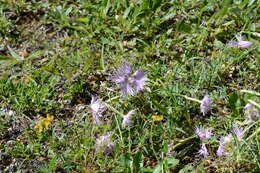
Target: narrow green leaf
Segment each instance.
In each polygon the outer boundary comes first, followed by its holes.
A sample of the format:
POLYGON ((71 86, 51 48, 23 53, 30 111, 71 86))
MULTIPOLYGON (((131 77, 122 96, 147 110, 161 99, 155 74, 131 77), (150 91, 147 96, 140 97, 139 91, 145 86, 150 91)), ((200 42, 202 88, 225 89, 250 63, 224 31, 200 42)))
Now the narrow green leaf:
POLYGON ((102 49, 100 60, 100 66, 102 70, 105 70, 104 57, 104 46, 103 44, 102 49))
POLYGON ((163 165, 161 162, 154 168, 153 173, 161 173, 163 165))
POLYGON ((12 57, 18 60, 22 60, 22 56, 21 58, 17 53, 16 55, 16 52, 12 50, 9 46, 7 46, 8 50, 9 50, 12 57))
POLYGON ((11 57, 4 56, 0 55, 0 61, 3 60, 11 60, 11 57))
POLYGON ((183 21, 179 22, 176 24, 176 30, 179 32, 183 32, 190 33, 192 29, 191 26, 183 21))

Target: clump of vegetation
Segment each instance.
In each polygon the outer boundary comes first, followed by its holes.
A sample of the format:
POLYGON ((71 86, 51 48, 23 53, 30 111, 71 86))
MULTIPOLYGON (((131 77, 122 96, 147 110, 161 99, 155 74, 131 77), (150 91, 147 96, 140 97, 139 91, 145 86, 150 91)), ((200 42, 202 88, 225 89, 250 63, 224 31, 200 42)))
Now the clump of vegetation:
POLYGON ((259 116, 260 108, 259 65, 259 24, 257 19, 258 1, 198 1, 134 0, 58 1, 18 1, 6 0, 0 2, 0 172, 181 172, 256 172, 260 169, 259 154, 259 116))

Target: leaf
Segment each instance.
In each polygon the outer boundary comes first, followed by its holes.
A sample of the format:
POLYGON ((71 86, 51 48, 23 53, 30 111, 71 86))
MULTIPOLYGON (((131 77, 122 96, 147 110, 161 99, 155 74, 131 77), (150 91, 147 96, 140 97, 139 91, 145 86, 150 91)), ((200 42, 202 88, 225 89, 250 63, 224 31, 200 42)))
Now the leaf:
POLYGON ((242 100, 236 92, 235 92, 231 94, 230 93, 228 100, 228 102, 231 108, 234 113, 234 114, 238 115, 242 105, 243 105, 243 98, 242 100))
POLYGON ((162 163, 161 161, 155 168, 154 167, 153 173, 161 173, 163 164, 162 163))
POLYGON ((141 152, 138 152, 138 153, 134 155, 133 160, 133 165, 135 169, 135 172, 138 172, 140 168, 141 167, 142 167, 143 160, 143 156, 141 152))
POLYGON ((164 17, 163 15, 162 21, 166 21, 174 17, 176 15, 174 13, 170 12, 171 13, 167 13, 164 17))
POLYGON ((130 7, 127 8, 124 12, 123 17, 124 19, 128 18, 129 15, 132 9, 131 5, 130 7))
POLYGON ((184 168, 179 171, 179 173, 188 173, 193 170, 193 167, 191 166, 185 166, 184 168))
POLYGON ((232 109, 235 109, 236 108, 236 104, 238 100, 238 94, 234 92, 235 93, 230 94, 228 100, 229 104, 232 109))
POLYGON ((41 50, 40 50, 38 51, 37 51, 33 53, 26 58, 28 60, 34 60, 32 59, 37 58, 44 55, 45 51, 41 50))
POLYGON ((166 157, 164 160, 164 164, 168 167, 172 168, 178 165, 179 164, 179 160, 172 157, 166 157))
POLYGON ((176 26, 176 30, 179 32, 183 32, 190 33, 192 29, 191 26, 183 21, 179 22, 177 22, 176 26))
POLYGON ((87 23, 91 20, 87 17, 83 17, 85 18, 77 18, 76 21, 78 22, 87 23))
POLYGON ((16 52, 12 50, 9 46, 7 46, 8 50, 9 50, 12 57, 18 60, 21 60, 24 59, 17 54, 16 53, 16 52))
POLYGON ((3 60, 11 60, 11 57, 5 56, 0 55, 0 61, 3 60))
POLYGON ((104 57, 104 44, 102 47, 102 52, 100 58, 100 66, 101 70, 105 70, 105 66, 104 57))
POLYGON ((158 6, 160 6, 162 2, 161 1, 163 0, 153 0, 152 3, 153 1, 152 5, 152 9, 155 10, 158 8, 160 7, 158 6))

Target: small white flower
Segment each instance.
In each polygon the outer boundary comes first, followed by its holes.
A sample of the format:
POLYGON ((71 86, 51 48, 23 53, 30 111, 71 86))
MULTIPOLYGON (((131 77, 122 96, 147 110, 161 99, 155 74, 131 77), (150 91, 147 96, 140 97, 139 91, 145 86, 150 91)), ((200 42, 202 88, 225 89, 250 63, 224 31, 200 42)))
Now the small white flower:
POLYGON ((123 127, 131 126, 133 123, 133 119, 132 121, 133 115, 137 112, 134 110, 129 111, 126 115, 123 116, 122 128, 123 127))
POLYGON ((211 100, 209 96, 210 95, 205 95, 203 99, 201 101, 200 109, 203 114, 203 116, 204 116, 210 112, 211 108, 211 100))
POLYGON ((108 154, 112 153, 114 150, 115 144, 112 140, 112 134, 110 133, 105 133, 107 134, 100 136, 97 140, 96 138, 95 148, 96 152, 108 154))
POLYGON ((106 105, 101 103, 100 100, 99 100, 94 97, 93 96, 91 102, 90 107, 92 114, 92 115, 94 119, 95 124, 99 125, 101 124, 101 120, 99 120, 103 117, 102 113, 106 110, 106 105))

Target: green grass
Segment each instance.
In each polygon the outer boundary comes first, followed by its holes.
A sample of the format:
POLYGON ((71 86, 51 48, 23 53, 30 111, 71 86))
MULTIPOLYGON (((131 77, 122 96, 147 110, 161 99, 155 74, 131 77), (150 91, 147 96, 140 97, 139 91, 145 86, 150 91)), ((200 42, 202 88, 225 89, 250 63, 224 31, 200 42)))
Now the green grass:
POLYGON ((209 0, 203 1, 130 0, 52 1, 1 0, 0 6, 0 172, 121 172, 257 172, 260 168, 259 120, 251 124, 243 124, 245 117, 243 109, 250 99, 260 104, 260 96, 256 93, 243 93, 243 89, 260 92, 259 25, 259 2, 254 0, 234 1, 209 0), (132 62, 134 70, 141 69, 145 71, 149 80, 146 84, 145 89, 134 96, 122 96, 119 89, 109 79, 123 62, 132 62), (234 122, 247 130, 245 136, 241 141, 233 140, 228 157, 217 157, 218 142, 221 137, 231 133, 234 122), (194 128, 199 125, 213 128, 214 136, 205 142, 210 154, 208 158, 196 157, 201 143, 194 133, 194 128), (95 125, 89 108, 92 94, 109 106, 105 113, 106 117, 102 125, 95 125), (116 145, 111 155, 95 152, 95 140, 107 132, 112 132, 112 138, 116 145), (200 111, 200 104, 186 98, 190 97, 201 100, 207 92, 212 100, 212 113, 204 117, 200 111), (229 47, 228 42, 235 39, 237 34, 241 34, 254 44, 250 47, 245 49, 229 47), (133 127, 121 128, 122 116, 134 108, 136 112, 133 127), (47 114, 54 116, 54 121, 40 133, 34 126, 47 114), (171 148, 175 155, 162 157, 162 152, 166 152, 171 148), (163 120, 157 122, 151 118, 155 115, 163 116, 163 120), (15 111, 10 113, 5 111, 15 111))

